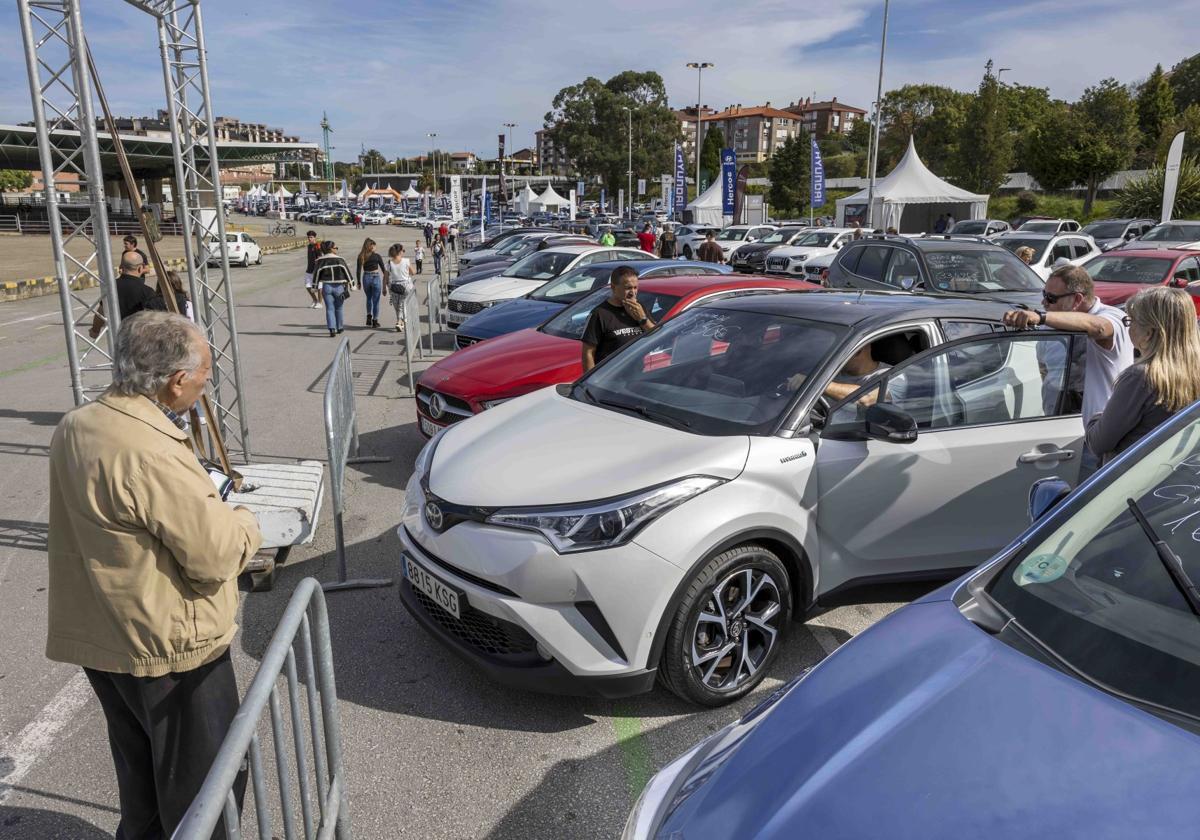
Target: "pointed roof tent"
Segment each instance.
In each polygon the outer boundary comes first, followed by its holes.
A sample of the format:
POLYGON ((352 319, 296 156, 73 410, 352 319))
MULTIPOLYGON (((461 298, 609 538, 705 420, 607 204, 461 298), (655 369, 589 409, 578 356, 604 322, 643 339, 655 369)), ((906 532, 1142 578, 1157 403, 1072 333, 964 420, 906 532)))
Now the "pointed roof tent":
POLYGON ((542 208, 566 206, 569 202, 556 193, 551 185, 548 183, 545 191, 529 203, 532 205, 536 205, 542 208))
MULTIPOLYGON (((955 186, 935 175, 921 160, 911 136, 908 147, 899 163, 886 177, 876 183, 874 193, 872 219, 876 227, 914 233, 932 230, 938 217, 950 212, 957 220, 986 218, 989 195, 975 194, 955 186)), ((865 218, 868 190, 864 189, 850 196, 837 200, 837 225, 845 225, 848 207, 851 217, 856 219, 860 214, 865 218)))
POLYGON ((512 201, 512 205, 517 207, 522 214, 528 214, 531 204, 538 202, 539 196, 530 187, 527 182, 522 190, 517 194, 512 201))
POLYGON ((420 199, 423 195, 415 189, 415 182, 410 182, 410 184, 406 191, 402 194, 402 198, 407 199, 420 199))
POLYGON ((274 197, 279 198, 285 198, 292 197, 293 193, 289 191, 283 186, 281 185, 273 194, 274 197))
POLYGON ((691 214, 692 224, 714 227, 719 227, 723 226, 725 218, 723 214, 722 186, 720 179, 716 179, 707 189, 685 207, 691 214))

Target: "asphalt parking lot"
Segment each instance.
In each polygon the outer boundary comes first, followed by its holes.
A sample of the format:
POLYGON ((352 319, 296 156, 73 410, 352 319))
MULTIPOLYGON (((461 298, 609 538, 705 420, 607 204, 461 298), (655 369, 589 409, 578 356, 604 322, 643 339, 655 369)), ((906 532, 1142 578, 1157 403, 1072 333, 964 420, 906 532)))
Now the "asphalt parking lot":
MULTIPOLYGON (((348 771, 350 813, 357 838, 609 838, 618 836, 633 800, 652 773, 700 737, 733 719, 775 688, 928 587, 891 588, 856 593, 854 600, 790 628, 790 637, 769 678, 753 695, 726 709, 696 710, 663 691, 615 702, 520 693, 494 686, 435 643, 404 613, 393 588, 338 592, 328 596, 348 771)), ((0 838, 98 838, 111 835, 117 823, 116 788, 101 713, 78 669, 44 659, 48 447, 55 424, 71 404, 57 297, 0 305, 0 467, 9 490, 0 501, 0 654, 0 838)), ((263 265, 233 272, 255 461, 326 460, 320 408, 324 374, 336 344, 325 331, 322 311, 310 309, 301 285, 304 257, 300 251, 264 257, 263 265)), ((392 459, 348 469, 346 539, 352 575, 399 578, 397 525, 404 485, 421 444, 395 333, 364 328, 362 298, 347 303, 347 330, 354 356, 362 451, 392 459)), ((327 498, 316 540, 292 552, 272 592, 243 594, 239 635, 232 651, 241 686, 247 686, 293 587, 305 575, 329 581, 336 574, 327 498)), ((355 254, 363 236, 409 244, 420 235, 413 228, 329 228, 321 233, 339 240, 344 255, 355 254)), ((442 335, 437 355, 448 352, 452 339, 442 335)))

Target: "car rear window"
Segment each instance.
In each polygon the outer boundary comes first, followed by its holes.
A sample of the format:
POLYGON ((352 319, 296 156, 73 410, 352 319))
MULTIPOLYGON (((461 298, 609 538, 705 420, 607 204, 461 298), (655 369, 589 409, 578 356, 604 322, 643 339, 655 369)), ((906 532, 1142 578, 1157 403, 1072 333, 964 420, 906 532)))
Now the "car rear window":
POLYGON ((1174 262, 1172 258, 1139 256, 1104 255, 1087 262, 1084 266, 1093 280, 1112 282, 1143 284, 1156 284, 1164 282, 1174 262))

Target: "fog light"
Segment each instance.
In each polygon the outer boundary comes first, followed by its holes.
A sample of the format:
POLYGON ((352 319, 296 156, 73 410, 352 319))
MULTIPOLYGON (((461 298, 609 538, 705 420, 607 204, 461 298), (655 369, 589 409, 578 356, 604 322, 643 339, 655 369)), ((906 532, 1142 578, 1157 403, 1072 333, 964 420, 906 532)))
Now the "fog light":
POLYGON ((539 657, 546 661, 551 661, 553 658, 549 651, 543 646, 541 642, 536 643, 536 650, 539 657))

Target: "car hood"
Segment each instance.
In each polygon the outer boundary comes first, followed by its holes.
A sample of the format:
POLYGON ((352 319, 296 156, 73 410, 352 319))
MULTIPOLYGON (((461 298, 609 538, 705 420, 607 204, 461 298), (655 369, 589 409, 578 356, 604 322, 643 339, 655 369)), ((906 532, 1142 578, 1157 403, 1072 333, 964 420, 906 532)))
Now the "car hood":
POLYGON ((855 838, 886 835, 890 838, 1129 837, 1194 835, 1200 809, 1194 782, 1200 775, 1200 738, 1035 661, 967 622, 950 601, 937 601, 904 607, 839 650, 787 694, 736 748, 736 752, 665 824, 662 837, 686 824, 680 835, 690 838, 855 838))
POLYGON ((836 249, 829 247, 822 247, 808 246, 804 247, 796 246, 780 246, 771 253, 771 257, 793 257, 802 256, 812 257, 817 255, 832 254, 836 254, 836 249))
POLYGON ((457 289, 451 294, 451 299, 458 301, 485 301, 518 297, 538 288, 548 281, 540 280, 534 280, 512 277, 497 276, 479 280, 457 289))
POLYGON ((1144 289, 1151 288, 1158 284, 1145 284, 1103 281, 1094 281, 1095 294, 1103 303, 1113 306, 1123 306, 1134 295, 1144 289))
POLYGON ((749 258, 764 255, 768 252, 781 247, 787 247, 777 243, 772 243, 768 244, 760 243, 748 243, 737 249, 737 253, 739 260, 748 260, 749 258))
POLYGON ((517 259, 504 256, 494 256, 483 260, 473 261, 462 270, 456 279, 460 281, 468 278, 475 279, 500 273, 509 265, 513 264, 517 259))
POLYGON ((564 308, 565 304, 537 300, 521 297, 497 305, 472 316, 459 327, 458 334, 470 337, 484 339, 506 334, 540 325, 552 315, 564 308))
POLYGON ((714 437, 691 434, 560 395, 555 388, 545 388, 499 406, 453 426, 441 437, 431 466, 430 491, 451 503, 485 507, 551 505, 589 501, 623 495, 697 473, 733 480, 743 469, 750 444, 746 436, 714 437))

